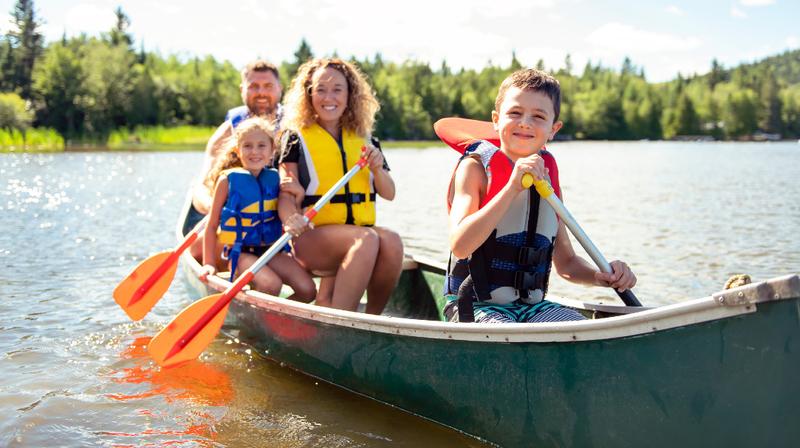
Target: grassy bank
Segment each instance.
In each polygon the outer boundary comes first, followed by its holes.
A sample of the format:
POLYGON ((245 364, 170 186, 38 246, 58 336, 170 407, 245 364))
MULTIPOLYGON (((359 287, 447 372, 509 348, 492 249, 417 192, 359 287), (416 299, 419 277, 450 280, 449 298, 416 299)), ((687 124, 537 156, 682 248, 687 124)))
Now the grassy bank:
POLYGON ((154 126, 150 127, 137 127, 133 130, 123 129, 114 131, 109 137, 107 145, 108 149, 114 150, 172 151, 181 150, 204 150, 208 140, 215 131, 215 127, 189 126, 166 127, 162 126, 154 126))
POLYGON ((10 130, 4 129, 0 129, 0 152, 20 152, 24 151, 37 152, 59 152, 64 150, 64 138, 54 130, 45 128, 39 128, 37 129, 29 129, 24 132, 14 129, 10 130))
MULTIPOLYGON (((85 142, 72 141, 67 143, 66 150, 101 150, 166 151, 203 151, 208 140, 215 130, 215 127, 189 126, 166 127, 162 126, 151 126, 149 127, 138 127, 132 130, 120 129, 112 132, 105 144, 100 142, 85 142)), ((30 129, 24 134, 17 130, 0 130, 0 152, 11 152, 24 151, 35 152, 62 151, 66 148, 64 138, 52 129, 30 129)), ((442 146, 441 142, 434 140, 386 140, 381 142, 383 149, 421 149, 442 146)))

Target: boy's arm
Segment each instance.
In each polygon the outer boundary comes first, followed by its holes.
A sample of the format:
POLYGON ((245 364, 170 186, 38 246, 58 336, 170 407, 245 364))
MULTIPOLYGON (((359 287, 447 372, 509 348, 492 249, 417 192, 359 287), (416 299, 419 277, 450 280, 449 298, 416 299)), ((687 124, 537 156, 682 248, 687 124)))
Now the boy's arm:
POLYGON ((497 225, 512 202, 516 193, 510 190, 508 185, 485 206, 479 209, 480 203, 486 192, 487 178, 483 167, 478 161, 472 158, 466 158, 458 166, 455 173, 453 189, 454 193, 449 216, 449 237, 450 249, 454 256, 460 259, 467 258, 487 239, 497 225))
POLYGON ((459 258, 466 258, 476 250, 488 237, 501 220, 517 195, 523 191, 522 178, 525 173, 529 173, 540 180, 546 176, 545 162, 538 153, 517 160, 507 182, 502 188, 484 207, 479 209, 480 202, 486 193, 487 178, 483 166, 475 159, 471 157, 464 159, 457 168, 454 181, 454 197, 451 207, 449 224, 450 246, 453 255, 459 258))
POLYGON ((225 176, 221 176, 218 181, 215 189, 209 217, 209 221, 204 231, 203 250, 203 264, 216 267, 218 254, 216 253, 217 247, 217 230, 219 226, 221 211, 228 196, 229 186, 228 180, 225 176))
POLYGON ((636 276, 624 262, 615 259, 610 264, 614 272, 610 274, 601 272, 586 260, 576 254, 573 248, 565 224, 560 220, 553 254, 553 264, 558 274, 564 279, 576 283, 593 286, 609 286, 622 292, 636 285, 636 276))

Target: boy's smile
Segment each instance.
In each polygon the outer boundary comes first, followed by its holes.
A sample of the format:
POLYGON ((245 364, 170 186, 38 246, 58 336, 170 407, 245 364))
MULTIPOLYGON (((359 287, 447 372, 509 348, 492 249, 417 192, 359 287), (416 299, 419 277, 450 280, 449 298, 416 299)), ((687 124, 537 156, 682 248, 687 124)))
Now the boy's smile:
POLYGON ((553 122, 555 114, 552 100, 545 94, 541 92, 521 89, 517 87, 510 87, 507 91, 500 106, 499 111, 492 111, 492 120, 500 138, 502 150, 513 160, 536 153, 553 137, 562 126, 561 122, 553 122))

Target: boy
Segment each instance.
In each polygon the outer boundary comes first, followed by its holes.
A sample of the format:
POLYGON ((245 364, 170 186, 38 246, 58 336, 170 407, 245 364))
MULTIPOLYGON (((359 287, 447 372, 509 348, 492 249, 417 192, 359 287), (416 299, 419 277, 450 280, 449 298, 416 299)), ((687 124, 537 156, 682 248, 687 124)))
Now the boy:
POLYGON ((499 135, 499 148, 487 141, 477 141, 469 146, 454 173, 449 192, 449 240, 452 256, 458 260, 449 266, 446 288, 448 302, 444 312, 451 321, 491 323, 506 322, 546 322, 584 319, 578 312, 545 300, 551 265, 564 279, 589 285, 610 286, 621 291, 635 286, 636 277, 624 262, 614 260, 610 263, 614 272, 610 274, 600 272, 574 252, 564 224, 558 220, 554 210, 532 189, 522 188, 522 176, 527 173, 551 183, 557 195, 561 196, 555 160, 543 147, 563 125, 558 119, 560 108, 560 85, 556 79, 538 70, 529 69, 514 72, 501 83, 492 115, 493 128, 499 135))

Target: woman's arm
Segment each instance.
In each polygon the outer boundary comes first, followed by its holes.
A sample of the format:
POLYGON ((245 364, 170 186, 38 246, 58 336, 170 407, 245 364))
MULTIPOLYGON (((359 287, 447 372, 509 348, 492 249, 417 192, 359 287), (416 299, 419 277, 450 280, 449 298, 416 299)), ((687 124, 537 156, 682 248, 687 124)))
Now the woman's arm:
POLYGON ((221 211, 227 199, 229 190, 229 184, 227 179, 224 175, 219 178, 216 186, 209 216, 209 221, 205 229, 203 245, 203 264, 216 267, 218 254, 217 251, 217 230, 219 226, 221 211))
POLYGON ((381 150, 372 145, 367 145, 364 155, 366 156, 369 169, 373 175, 373 179, 376 192, 381 197, 390 201, 394 199, 396 192, 395 184, 388 170, 385 168, 384 157, 381 150))

